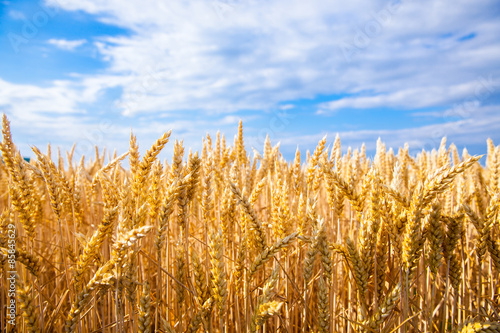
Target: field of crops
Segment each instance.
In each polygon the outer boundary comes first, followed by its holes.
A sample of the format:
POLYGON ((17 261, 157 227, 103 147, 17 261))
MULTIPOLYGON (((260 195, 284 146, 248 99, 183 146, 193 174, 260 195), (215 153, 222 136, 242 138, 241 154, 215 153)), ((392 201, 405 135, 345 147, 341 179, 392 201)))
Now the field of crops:
POLYGON ((1 328, 8 332, 385 332, 500 332, 500 264, 499 213, 500 147, 487 141, 488 155, 472 156, 443 140, 439 149, 410 156, 406 145, 395 153, 379 141, 373 160, 366 156, 365 148, 342 150, 340 139, 322 139, 312 153, 297 152, 293 161, 284 160, 278 148, 266 140, 262 155, 245 150, 242 124, 232 144, 222 135, 204 138, 202 152, 190 152, 181 141, 169 142, 170 131, 157 140, 142 158, 132 134, 128 153, 114 157, 96 148, 95 156, 73 161, 72 151, 64 155, 32 148, 37 158, 26 162, 15 146, 5 115, 3 119, 0 172, 0 200, 1 328), (157 157, 165 145, 174 145, 173 160, 159 161, 157 157))

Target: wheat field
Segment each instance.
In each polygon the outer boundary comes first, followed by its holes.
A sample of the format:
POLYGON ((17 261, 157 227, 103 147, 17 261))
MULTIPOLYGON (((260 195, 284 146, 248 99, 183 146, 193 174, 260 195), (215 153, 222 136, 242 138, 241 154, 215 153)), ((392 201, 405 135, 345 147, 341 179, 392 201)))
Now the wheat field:
POLYGON ((242 122, 232 147, 219 132, 214 140, 207 134, 200 153, 187 152, 182 141, 169 142, 171 132, 164 133, 141 158, 135 136, 131 135, 129 152, 117 157, 95 149, 95 156, 73 161, 73 151, 63 154, 32 148, 36 158, 27 163, 14 144, 7 118, 3 117, 0 172, 0 193, 1 327, 4 332, 370 332, 500 332, 500 260, 499 213, 500 148, 489 139, 487 156, 471 156, 442 140, 440 148, 410 156, 407 144, 396 153, 379 141, 374 159, 367 158, 365 148, 342 150, 340 138, 328 144, 325 136, 312 153, 297 152, 293 161, 285 161, 277 147, 266 141, 262 155, 245 150, 242 122), (158 154, 167 145, 173 145, 174 154, 171 161, 158 161, 158 154))

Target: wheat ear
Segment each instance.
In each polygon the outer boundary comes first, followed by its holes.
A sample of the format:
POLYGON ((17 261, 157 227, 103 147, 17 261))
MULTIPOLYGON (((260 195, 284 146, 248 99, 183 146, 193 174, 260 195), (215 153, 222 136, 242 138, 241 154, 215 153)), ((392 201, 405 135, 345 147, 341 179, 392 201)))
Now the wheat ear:
POLYGON ((143 291, 139 303, 138 331, 140 333, 147 333, 151 332, 151 322, 152 324, 151 315, 151 302, 150 289, 149 282, 145 281, 143 287, 143 291))
POLYGON ((256 273, 258 269, 264 265, 267 262, 276 254, 282 249, 288 247, 293 240, 298 236, 298 232, 296 232, 280 240, 275 244, 271 246, 266 248, 261 252, 259 254, 256 259, 252 263, 250 269, 250 276, 256 273))
POLYGON ((460 329, 459 333, 499 333, 500 331, 500 323, 490 322, 478 322, 474 323, 470 323, 466 325, 462 328, 460 329))
POLYGON ((26 326, 26 332, 32 333, 36 333, 40 332, 38 325, 37 319, 37 315, 35 309, 34 301, 31 297, 32 295, 29 287, 25 286, 19 280, 17 288, 17 296, 19 300, 19 306, 21 310, 24 322, 26 326))

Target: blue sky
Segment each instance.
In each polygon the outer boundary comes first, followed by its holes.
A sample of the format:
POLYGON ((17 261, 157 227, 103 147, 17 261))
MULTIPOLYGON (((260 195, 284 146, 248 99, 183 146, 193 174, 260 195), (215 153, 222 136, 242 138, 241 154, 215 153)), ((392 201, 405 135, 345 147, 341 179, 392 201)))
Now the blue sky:
POLYGON ((358 148, 365 141, 369 153, 373 155, 377 138, 396 149, 408 141, 412 152, 438 147, 442 136, 475 154, 485 153, 487 137, 500 144, 500 4, 495 0, 390 1, 368 0, 338 1, 328 0, 182 0, 161 1, 153 0, 82 0, 4 1, 0 2, 0 112, 6 113, 11 121, 14 139, 24 155, 31 155, 29 146, 44 147, 48 142, 65 150, 77 141, 77 155, 92 155, 93 145, 126 152, 131 128, 137 136, 143 151, 166 130, 173 129, 173 138, 183 139, 186 146, 198 151, 207 132, 214 138, 217 130, 225 133, 228 141, 232 141, 240 118, 244 121, 247 148, 262 150, 266 133, 274 144, 279 143, 284 156, 291 159, 296 148, 312 150, 326 133, 331 144, 338 132, 344 147, 358 148))

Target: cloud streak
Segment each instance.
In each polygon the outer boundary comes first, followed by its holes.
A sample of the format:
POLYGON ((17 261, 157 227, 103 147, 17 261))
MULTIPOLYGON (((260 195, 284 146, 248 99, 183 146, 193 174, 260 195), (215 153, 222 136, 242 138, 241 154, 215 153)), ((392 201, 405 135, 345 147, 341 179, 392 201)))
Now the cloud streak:
POLYGON ((87 42, 85 39, 74 40, 56 39, 49 39, 47 42, 52 45, 60 49, 68 51, 72 51, 81 46, 87 42))
POLYGON ((129 34, 89 36, 85 39, 60 36, 44 39, 49 46, 77 53, 82 49, 90 49, 105 66, 97 73, 71 73, 71 78, 48 82, 44 85, 17 84, 0 78, 0 106, 18 119, 25 117, 38 120, 40 129, 55 115, 61 119, 77 119, 84 116, 89 127, 99 124, 101 104, 109 106, 108 113, 124 124, 133 124, 137 131, 147 133, 148 123, 139 119, 155 120, 164 117, 175 119, 180 130, 195 136, 187 127, 184 119, 197 119, 198 130, 214 132, 222 125, 209 119, 238 119, 253 114, 248 135, 260 136, 258 128, 268 128, 269 114, 283 108, 297 117, 276 135, 283 143, 292 145, 295 133, 293 126, 300 122, 306 137, 331 129, 307 123, 326 125, 330 120, 347 119, 351 110, 378 112, 382 109, 393 109, 409 115, 430 115, 426 124, 400 124, 401 130, 375 129, 362 122, 356 136, 341 130, 348 138, 363 137, 369 142, 379 133, 390 133, 414 142, 422 142, 422 134, 433 128, 453 129, 454 135, 472 136, 472 131, 457 125, 463 123, 472 128, 483 126, 484 131, 500 131, 500 125, 488 123, 485 117, 499 107, 500 39, 496 33, 500 28, 496 15, 499 7, 494 0, 436 2, 428 0, 421 2, 405 1, 399 2, 357 0, 338 6, 326 0, 296 1, 271 0, 265 2, 228 0, 207 2, 202 0, 161 2, 151 0, 109 1, 46 0, 46 4, 56 8, 59 16, 68 13, 86 13, 95 20, 125 29, 129 34), (346 44, 352 52, 346 60, 346 44), (483 96, 487 98, 477 98, 478 89, 483 96))

